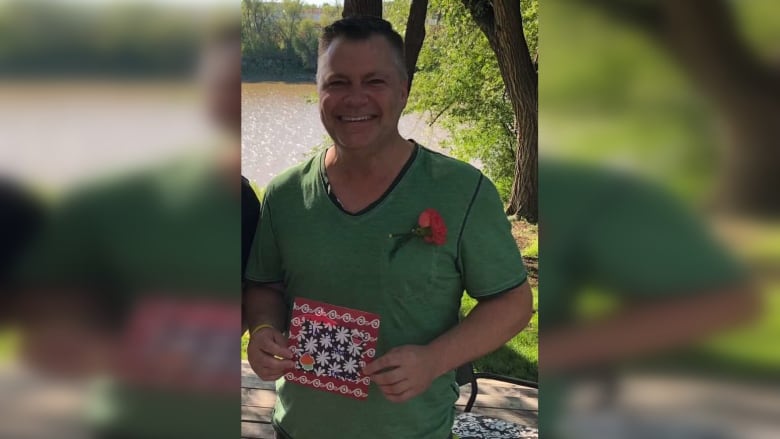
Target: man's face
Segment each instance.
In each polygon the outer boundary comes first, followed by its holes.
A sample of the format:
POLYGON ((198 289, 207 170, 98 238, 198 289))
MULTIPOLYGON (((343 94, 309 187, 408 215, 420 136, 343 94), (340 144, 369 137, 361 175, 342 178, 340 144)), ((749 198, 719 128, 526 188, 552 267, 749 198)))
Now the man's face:
POLYGON ((334 40, 319 61, 318 87, 321 119, 325 128, 338 146, 354 149, 374 148, 388 144, 398 137, 397 125, 408 96, 407 83, 403 81, 391 47, 384 37, 375 35, 368 39, 355 41, 342 38, 334 40))

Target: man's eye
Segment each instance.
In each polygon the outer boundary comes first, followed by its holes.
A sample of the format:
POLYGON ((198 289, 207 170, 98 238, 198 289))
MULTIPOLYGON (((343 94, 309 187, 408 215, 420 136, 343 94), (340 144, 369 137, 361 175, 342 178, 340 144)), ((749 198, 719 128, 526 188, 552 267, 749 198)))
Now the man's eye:
POLYGON ((385 83, 385 81, 381 79, 376 78, 368 81, 369 84, 372 85, 381 85, 385 83))
POLYGON ((330 87, 341 86, 342 86, 346 84, 346 82, 341 80, 334 80, 336 81, 331 81, 326 84, 330 87))

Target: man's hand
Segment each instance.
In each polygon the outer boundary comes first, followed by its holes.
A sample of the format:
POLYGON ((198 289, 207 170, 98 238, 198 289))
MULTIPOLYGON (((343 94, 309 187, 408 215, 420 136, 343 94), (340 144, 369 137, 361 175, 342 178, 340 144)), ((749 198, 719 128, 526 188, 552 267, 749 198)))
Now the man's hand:
POLYGON ((436 377, 434 364, 435 359, 428 348, 424 346, 408 345, 393 348, 384 355, 364 367, 363 373, 370 376, 380 389, 388 400, 397 403, 404 402, 426 391, 436 377))
POLYGON ((273 381, 279 378, 285 374, 287 370, 294 368, 295 364, 292 360, 292 353, 287 347, 287 339, 279 330, 269 327, 260 330, 251 336, 247 349, 247 353, 248 361, 253 370, 262 380, 269 381, 273 381))

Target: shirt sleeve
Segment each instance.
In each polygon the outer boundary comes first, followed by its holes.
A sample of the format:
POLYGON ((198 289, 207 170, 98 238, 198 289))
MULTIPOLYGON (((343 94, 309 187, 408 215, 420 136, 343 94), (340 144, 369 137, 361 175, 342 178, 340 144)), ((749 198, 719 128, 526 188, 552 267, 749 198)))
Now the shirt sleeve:
POLYGON ((715 290, 744 281, 745 273, 737 262, 708 231, 704 224, 674 198, 658 188, 636 182, 628 181, 622 183, 595 215, 584 220, 588 224, 583 229, 581 258, 590 281, 606 286, 626 297, 645 298, 686 295, 715 290))
POLYGON ((255 235, 252 244, 246 269, 246 279, 262 283, 273 283, 283 281, 284 277, 281 257, 274 225, 274 218, 273 211, 275 207, 272 194, 273 190, 269 189, 265 194, 261 204, 260 217, 255 235))
POLYGON ((468 294, 475 298, 485 297, 500 293, 520 285, 526 280, 527 275, 519 249, 511 233, 511 228, 496 188, 490 180, 482 176, 477 185, 466 215, 459 238, 459 265, 464 285, 468 294))
POLYGON ((242 238, 241 244, 242 256, 242 277, 245 271, 253 239, 257 229, 257 224, 260 212, 260 204, 254 191, 246 178, 242 176, 241 185, 241 216, 242 238))

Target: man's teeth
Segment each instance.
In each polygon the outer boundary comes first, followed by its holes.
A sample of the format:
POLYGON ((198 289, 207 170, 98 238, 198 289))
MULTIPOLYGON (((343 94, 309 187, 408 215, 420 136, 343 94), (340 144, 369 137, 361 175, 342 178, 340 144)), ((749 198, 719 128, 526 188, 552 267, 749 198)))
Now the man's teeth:
POLYGON ((347 122, 355 122, 368 120, 372 117, 370 116, 360 116, 354 117, 346 116, 342 116, 342 120, 346 121, 347 122))

